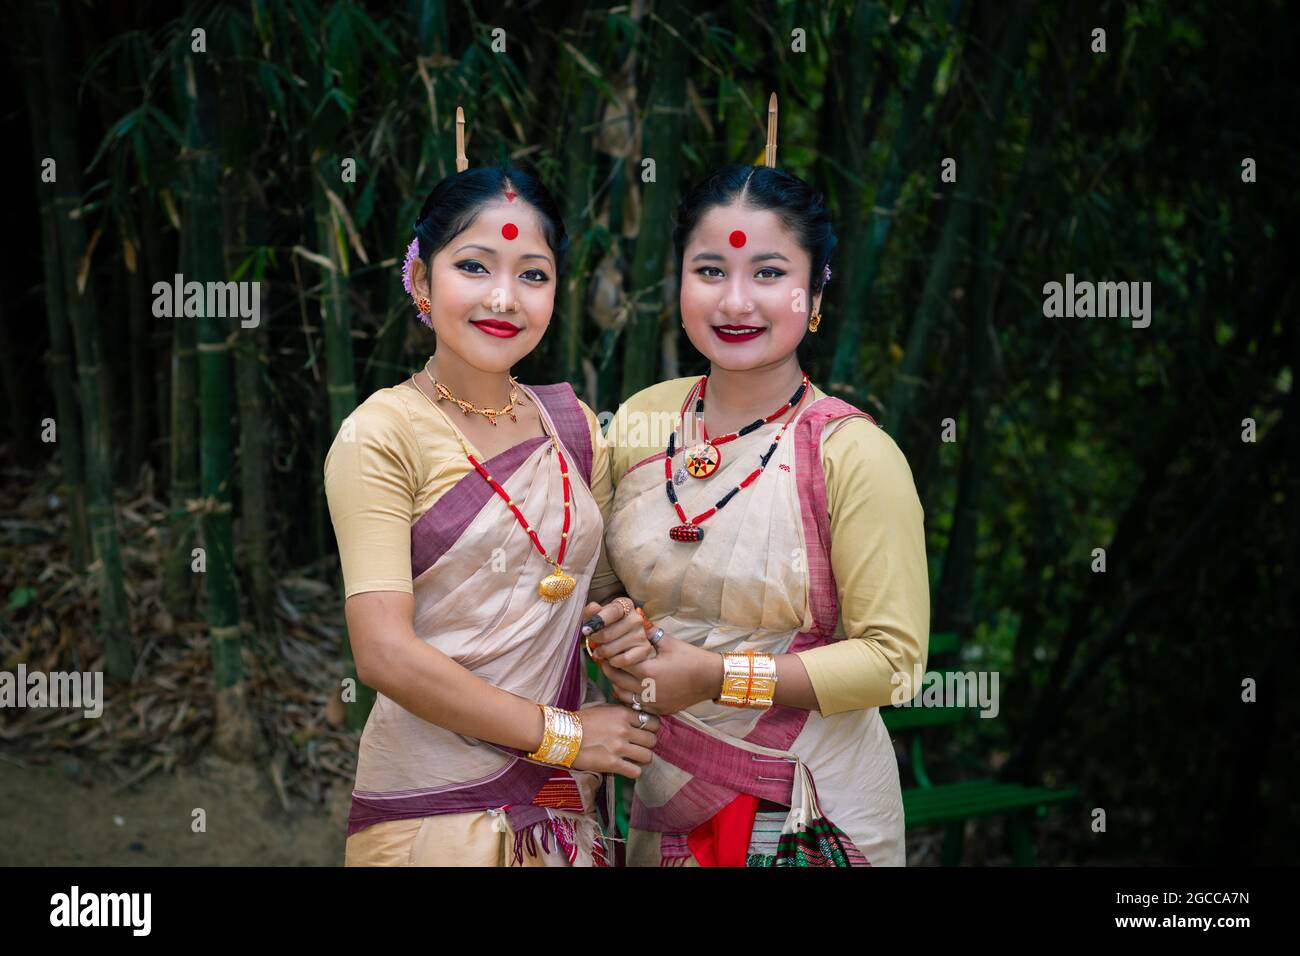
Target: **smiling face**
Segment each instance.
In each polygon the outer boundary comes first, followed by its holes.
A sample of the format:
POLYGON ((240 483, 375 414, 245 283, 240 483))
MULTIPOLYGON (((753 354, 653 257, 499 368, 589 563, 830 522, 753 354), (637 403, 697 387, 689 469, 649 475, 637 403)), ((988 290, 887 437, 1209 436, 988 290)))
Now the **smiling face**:
POLYGON ((555 257, 545 239, 541 218, 537 211, 517 197, 510 201, 504 199, 483 206, 472 224, 454 237, 433 256, 428 269, 418 258, 411 266, 412 283, 418 294, 427 294, 432 305, 431 318, 440 351, 446 347, 469 365, 483 372, 504 373, 536 347, 548 326, 553 312, 556 283, 555 257))
POLYGON ((683 250, 680 309, 687 334, 697 349, 717 366, 730 370, 741 371, 778 363, 794 352, 806 331, 809 311, 819 305, 821 296, 809 297, 810 256, 774 212, 735 204, 711 208, 700 219, 683 250))

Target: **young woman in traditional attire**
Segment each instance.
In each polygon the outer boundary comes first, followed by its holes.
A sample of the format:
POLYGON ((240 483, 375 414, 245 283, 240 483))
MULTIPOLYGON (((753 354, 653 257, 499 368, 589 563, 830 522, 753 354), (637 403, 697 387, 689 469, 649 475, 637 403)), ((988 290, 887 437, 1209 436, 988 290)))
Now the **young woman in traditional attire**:
POLYGON ((610 423, 610 474, 617 488, 606 524, 606 550, 628 595, 644 605, 657 655, 642 652, 640 628, 628 620, 588 636, 621 700, 663 717, 652 761, 635 783, 627 857, 629 865, 904 865, 904 820, 896 758, 878 708, 913 696, 913 674, 926 666, 929 598, 922 510, 907 462, 894 441, 867 414, 811 384, 795 352, 806 331, 816 333, 834 238, 827 209, 805 182, 775 168, 775 97, 771 98, 766 166, 729 165, 708 176, 680 205, 673 239, 681 267, 680 310, 686 334, 711 363, 708 375, 665 381, 631 396, 610 423))
MULTIPOLYGON (((436 350, 422 370, 399 385, 376 391, 345 420, 325 460, 325 483, 345 581, 347 622, 359 678, 379 692, 362 736, 346 846, 347 865, 606 865, 609 856, 595 808, 603 773, 636 776, 651 757, 658 719, 602 700, 585 677, 578 636, 589 586, 598 598, 614 579, 602 555, 602 501, 589 488, 607 489, 608 460, 593 413, 566 384, 527 386, 516 382, 509 369, 537 346, 551 318, 565 233, 555 201, 533 175, 520 169, 468 168, 463 149, 463 118, 457 109, 458 171, 435 186, 419 214, 403 277, 423 321, 437 333, 436 350)), ((602 613, 613 621, 625 610, 617 606, 602 613)))

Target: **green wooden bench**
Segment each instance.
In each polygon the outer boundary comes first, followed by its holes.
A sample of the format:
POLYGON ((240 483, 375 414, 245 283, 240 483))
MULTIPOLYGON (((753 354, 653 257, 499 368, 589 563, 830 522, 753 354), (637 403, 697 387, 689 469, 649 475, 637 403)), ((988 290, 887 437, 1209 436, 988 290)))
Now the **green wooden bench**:
MULTIPOLYGON (((884 706, 879 710, 890 735, 909 734, 910 765, 917 786, 904 789, 902 794, 907 829, 939 825, 946 827, 941 865, 956 866, 961 864, 966 820, 973 817, 1004 816, 1008 818, 1013 857, 1017 865, 1034 866, 1033 825, 1036 818, 1045 816, 1050 805, 1077 798, 1078 790, 1027 786, 990 779, 976 779, 947 783, 934 783, 926 771, 922 747, 923 730, 936 727, 951 727, 971 719, 978 719, 978 706, 963 707, 884 706)), ((928 659, 931 663, 938 656, 956 662, 961 641, 956 633, 945 632, 930 635, 928 659)), ((957 667, 930 667, 926 672, 946 673, 965 670, 957 667)))

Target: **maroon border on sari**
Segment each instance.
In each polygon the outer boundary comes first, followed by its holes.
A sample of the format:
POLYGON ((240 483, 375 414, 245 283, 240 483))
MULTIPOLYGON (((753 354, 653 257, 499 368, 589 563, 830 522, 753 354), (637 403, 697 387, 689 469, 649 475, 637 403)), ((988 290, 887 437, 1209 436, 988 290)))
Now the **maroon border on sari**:
MULTIPOLYGON (((435 564, 459 539, 482 508, 496 493, 473 469, 445 493, 411 527, 412 577, 417 578, 435 564)), ((567 382, 552 385, 528 386, 545 407, 562 445, 576 464, 583 479, 589 486, 593 456, 589 426, 571 386, 567 382)), ((526 439, 482 463, 496 480, 503 485, 540 445, 548 441, 544 436, 526 439)))
MULTIPOLYGON (((347 829, 348 836, 375 823, 450 813, 520 805, 520 811, 510 813, 516 826, 531 812, 524 809, 555 772, 554 766, 524 760, 524 752, 510 748, 496 747, 516 757, 500 771, 477 780, 426 790, 370 794, 354 791, 347 829)), ((413 579, 433 566, 458 539, 495 491, 475 472, 470 472, 437 500, 413 526, 411 536, 413 579)), ((588 421, 569 383, 529 387, 545 407, 561 443, 589 487, 593 454, 588 421)), ((563 680, 554 706, 576 711, 583 700, 585 670, 581 659, 580 626, 574 630, 563 680)), ((546 438, 534 436, 489 459, 483 465, 503 484, 546 438)))
MULTIPOLYGON (((347 831, 348 836, 375 823, 529 803, 555 772, 555 766, 527 761, 520 751, 498 746, 505 752, 515 755, 516 759, 494 774, 475 780, 414 793, 403 791, 381 794, 353 793, 347 831)), ((580 627, 575 632, 564 680, 554 705, 569 710, 577 710, 583 697, 584 676, 579 641, 580 627)))
MULTIPOLYGON (((649 808, 634 793, 630 824, 636 828, 662 832, 680 832, 694 828, 743 792, 790 805, 795 765, 789 760, 759 757, 688 726, 676 717, 663 716, 654 756, 691 773, 693 778, 662 806, 649 808)), ((871 417, 845 401, 829 395, 812 404, 795 426, 796 470, 810 581, 809 603, 813 619, 812 630, 798 633, 787 652, 798 652, 830 642, 838 620, 837 590, 830 559, 830 536, 825 477, 820 457, 822 429, 829 421, 857 413, 871 417)), ((776 704, 761 715, 744 740, 771 749, 788 750, 805 725, 810 711, 776 704)))

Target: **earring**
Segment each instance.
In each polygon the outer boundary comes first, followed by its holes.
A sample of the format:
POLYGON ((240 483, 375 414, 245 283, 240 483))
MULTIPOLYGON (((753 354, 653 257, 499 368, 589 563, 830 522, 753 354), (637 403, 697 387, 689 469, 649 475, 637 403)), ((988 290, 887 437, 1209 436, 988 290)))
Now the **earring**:
POLYGON ((808 327, 809 331, 815 333, 819 326, 822 317, 820 312, 814 309, 808 327))
POLYGON ((431 303, 427 296, 421 296, 416 299, 416 306, 419 311, 427 315, 431 312, 431 303))

